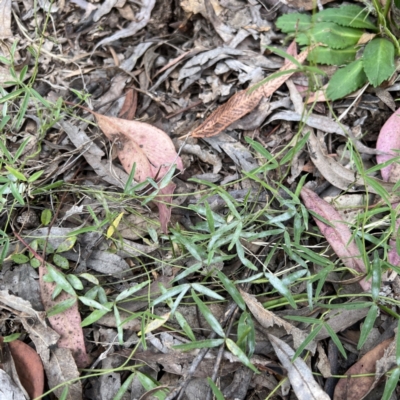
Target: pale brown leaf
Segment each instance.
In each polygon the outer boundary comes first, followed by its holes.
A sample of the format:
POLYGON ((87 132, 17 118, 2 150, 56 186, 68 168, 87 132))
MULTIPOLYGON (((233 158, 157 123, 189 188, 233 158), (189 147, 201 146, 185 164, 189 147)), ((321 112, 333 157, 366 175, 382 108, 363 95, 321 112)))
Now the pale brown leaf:
POLYGON ((299 357, 294 361, 291 361, 295 353, 293 349, 283 341, 272 335, 268 334, 268 337, 282 365, 287 371, 289 380, 296 395, 298 400, 330 400, 329 396, 322 390, 315 380, 311 371, 303 359, 299 357))
MULTIPOLYGON (((268 97, 272 95, 294 72, 290 72, 267 82, 258 88, 252 91, 249 89, 240 91, 234 95, 224 104, 218 108, 198 127, 190 134, 194 137, 208 137, 216 135, 226 128, 231 124, 253 110, 258 104, 263 96, 268 97)), ((295 69, 297 66, 290 62, 288 62, 279 70, 280 72, 295 69)), ((308 54, 308 50, 305 50, 296 57, 295 57, 300 63, 304 62, 308 54)))
MULTIPOLYGON (((294 347, 297 348, 303 343, 307 336, 307 333, 297 328, 287 321, 279 317, 272 312, 264 308, 261 303, 257 301, 255 297, 239 289, 241 294, 249 309, 254 316, 257 320, 263 327, 267 329, 275 325, 279 326, 284 328, 287 333, 293 336, 294 347)), ((315 353, 316 346, 314 342, 311 342, 306 348, 315 353)))

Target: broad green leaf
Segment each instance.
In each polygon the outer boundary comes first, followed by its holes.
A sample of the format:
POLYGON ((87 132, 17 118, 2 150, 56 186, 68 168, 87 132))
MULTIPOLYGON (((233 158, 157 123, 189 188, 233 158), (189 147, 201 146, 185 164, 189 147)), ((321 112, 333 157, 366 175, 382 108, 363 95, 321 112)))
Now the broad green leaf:
MULTIPOLYGON (((84 327, 92 324, 97 321, 110 311, 96 309, 87 317, 81 322, 81 327, 84 327)), ((108 305, 111 309, 112 303, 109 303, 108 305)))
POLYGON ((399 367, 394 370, 389 378, 386 383, 384 391, 382 398, 382 400, 390 400, 392 394, 394 390, 395 390, 399 383, 400 373, 400 367, 399 367))
POLYGON ((249 359, 241 349, 237 346, 235 342, 228 338, 227 337, 225 341, 226 345, 233 355, 235 355, 243 364, 249 368, 254 372, 258 374, 259 372, 255 366, 251 363, 249 359))
POLYGON ((81 290, 83 289, 83 285, 79 278, 72 274, 68 274, 66 277, 67 279, 75 290, 81 290))
POLYGON ((224 274, 220 271, 218 271, 217 274, 222 283, 227 291, 238 306, 244 311, 246 310, 246 304, 239 292, 231 280, 224 274))
POLYGON ((297 309, 297 305, 293 298, 291 293, 287 286, 285 286, 281 280, 274 275, 266 272, 265 274, 266 278, 270 281, 271 285, 288 300, 291 306, 295 309, 297 309))
POLYGON ((307 58, 308 61, 317 64, 336 65, 340 66, 341 65, 346 64, 354 60, 356 55, 357 49, 353 46, 342 49, 334 49, 327 47, 319 46, 311 50, 307 58))
POLYGON ((223 344, 224 343, 224 339, 209 339, 202 341, 198 341, 185 344, 172 346, 173 349, 181 350, 183 351, 187 351, 194 350, 202 348, 212 348, 217 347, 223 344))
POLYGON ((89 307, 92 307, 100 310, 109 311, 107 312, 111 311, 111 308, 101 304, 98 302, 92 299, 88 298, 84 296, 78 296, 79 300, 84 304, 89 307))
POLYGON ((51 266, 52 265, 46 264, 49 276, 58 284, 64 291, 72 295, 73 296, 77 295, 76 294, 70 283, 68 282, 63 273, 60 272, 51 266))
POLYGON ((370 83, 375 87, 379 86, 384 81, 388 79, 392 76, 396 69, 394 55, 395 57, 395 49, 392 42, 383 38, 375 38, 366 45, 363 54, 363 64, 365 73, 370 83))
POLYGON ((192 288, 191 292, 192 296, 196 303, 199 308, 200 311, 213 330, 221 337, 225 337, 225 334, 221 326, 218 321, 208 308, 197 295, 195 291, 192 288))
POLYGON ((46 313, 47 317, 50 317, 63 312, 73 306, 76 302, 76 298, 71 298, 57 304, 49 309, 46 313))
POLYGON ((309 29, 311 25, 311 16, 306 14, 296 13, 292 13, 288 14, 284 14, 276 20, 276 26, 285 33, 290 33, 298 31, 303 31, 309 29))
POLYGON ((22 333, 16 333, 6 336, 3 337, 3 341, 4 343, 8 343, 13 341, 19 338, 21 334, 22 333))
POLYGON ((101 286, 99 286, 98 293, 98 299, 101 304, 106 304, 108 301, 107 295, 104 288, 101 286))
POLYGON ((99 286, 95 286, 90 289, 85 293, 85 297, 88 299, 93 299, 93 300, 97 297, 99 289, 99 286))
POLYGON ((356 45, 364 31, 358 29, 340 26, 331 22, 314 23, 309 31, 300 33, 295 40, 302 46, 307 46, 316 43, 322 43, 333 49, 344 49, 350 46, 356 45))
POLYGON ((223 297, 212 290, 200 284, 194 283, 191 285, 193 289, 200 293, 209 297, 214 298, 218 300, 224 300, 224 297, 223 297))
POLYGON ((83 273, 79 275, 81 278, 85 279, 90 282, 94 284, 95 285, 99 285, 99 281, 98 280, 94 275, 87 273, 83 273))
POLYGON ((146 281, 141 283, 123 291, 116 297, 115 302, 118 302, 125 299, 129 297, 133 294, 149 284, 151 282, 148 280, 146 281))
POLYGON ((54 264, 59 267, 64 269, 68 269, 69 267, 69 261, 64 257, 59 254, 54 254, 53 259, 54 264))
POLYGON ((207 380, 208 383, 211 388, 214 395, 216 399, 217 400, 225 400, 223 395, 219 388, 216 385, 212 380, 212 379, 208 377, 207 380))
POLYGON ((367 11, 361 7, 356 5, 344 5, 339 8, 328 8, 323 10, 319 12, 313 17, 313 21, 318 22, 333 22, 339 25, 355 28, 363 28, 372 30, 376 31, 377 29, 376 25, 372 22, 368 15, 367 11))
POLYGON ((378 306, 375 304, 373 304, 370 309, 364 321, 364 323, 362 327, 358 345, 357 348, 360 349, 363 345, 372 329, 378 314, 378 306))
POLYGON ((41 216, 41 221, 42 225, 46 226, 50 224, 52 218, 52 214, 51 210, 47 209, 46 209, 42 211, 41 216))
POLYGON ((56 253, 60 253, 68 251, 71 249, 72 249, 76 242, 77 238, 77 236, 72 236, 67 238, 62 242, 60 244, 57 248, 56 253))
POLYGON ((11 256, 11 260, 17 264, 23 264, 29 262, 29 257, 25 255, 21 254, 14 254, 11 256))
POLYGON ((363 64, 362 60, 356 60, 345 67, 340 69, 331 77, 327 90, 326 94, 328 98, 332 100, 336 100, 344 97, 359 88, 367 82, 367 77, 365 73, 363 68, 363 64))

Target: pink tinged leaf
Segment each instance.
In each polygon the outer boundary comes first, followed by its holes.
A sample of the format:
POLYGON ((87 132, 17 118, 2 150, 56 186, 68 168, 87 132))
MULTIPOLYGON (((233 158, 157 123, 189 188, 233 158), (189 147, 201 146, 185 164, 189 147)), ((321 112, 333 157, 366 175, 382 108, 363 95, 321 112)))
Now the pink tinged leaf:
POLYGON ((176 187, 176 185, 171 181, 167 186, 160 190, 161 196, 157 196, 155 199, 156 204, 159 210, 159 217, 162 231, 167 235, 168 229, 168 223, 171 217, 171 208, 166 204, 170 204, 172 201, 172 195, 176 187))
POLYGON ((183 170, 183 164, 176 152, 175 147, 170 138, 165 132, 155 127, 145 123, 104 116, 96 113, 95 114, 99 127, 110 140, 117 140, 117 149, 119 157, 124 168, 129 173, 135 161, 137 165, 135 177, 139 182, 144 181, 147 177, 156 178, 161 178, 168 172, 172 165, 176 164, 178 169, 183 170), (140 171, 138 174, 138 166, 140 171), (149 174, 149 166, 151 171, 149 174), (144 160, 147 159, 147 164, 144 160))
MULTIPOLYGON (((322 199, 310 189, 303 187, 301 191, 301 197, 306 208, 321 216, 323 218, 330 222, 334 226, 329 226, 317 218, 313 217, 318 227, 327 240, 330 245, 346 267, 350 268, 362 273, 366 273, 366 269, 357 246, 351 238, 352 234, 347 225, 343 223, 340 215, 334 207, 322 199)), ((369 291, 371 288, 371 283, 363 279, 359 282, 364 291, 369 291)))
MULTIPOLYGON (((377 140, 376 149, 386 153, 387 154, 377 155, 377 161, 379 164, 387 161, 396 156, 395 150, 400 150, 400 109, 398 109, 386 122, 381 129, 377 140)), ((388 166, 381 169, 382 177, 384 181, 389 181, 394 182, 393 177, 394 169, 396 169, 396 163, 393 163, 388 166)))
MULTIPOLYGON (((398 155, 399 153, 396 154, 395 150, 400 150, 400 109, 398 109, 386 122, 381 129, 377 140, 376 149, 388 154, 377 155, 376 159, 378 164, 383 163, 398 155)), ((400 178, 400 163, 394 162, 388 166, 381 169, 381 174, 384 181, 397 182, 400 178)), ((400 265, 400 256, 397 251, 396 246, 396 240, 390 240, 389 243, 390 248, 388 252, 388 262, 396 266, 400 265)), ((400 218, 396 222, 396 235, 400 225, 400 218)), ((397 207, 398 203, 392 205, 393 209, 397 207)))
MULTIPOLYGON (((78 367, 83 368, 88 365, 88 359, 85 346, 83 332, 81 326, 81 317, 78 308, 77 301, 73 306, 61 313, 48 318, 52 327, 60 336, 60 338, 57 343, 58 347, 70 349, 78 367)), ((56 285, 55 283, 48 283, 43 280, 43 276, 48 272, 46 268, 40 265, 39 270, 40 289, 42 302, 46 311, 65 300, 71 299, 73 297, 65 292, 62 292, 54 301, 52 298, 52 294, 56 285)))

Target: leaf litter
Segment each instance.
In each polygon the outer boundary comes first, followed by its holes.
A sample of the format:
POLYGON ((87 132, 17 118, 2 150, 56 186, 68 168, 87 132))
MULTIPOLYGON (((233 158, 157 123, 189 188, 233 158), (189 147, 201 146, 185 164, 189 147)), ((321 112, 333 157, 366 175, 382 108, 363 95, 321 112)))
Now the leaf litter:
POLYGON ((0 2, 1 16, 0 74, 3 117, 0 138, 3 161, 0 246, 3 264, 0 276, 1 330, 5 341, 17 332, 22 336, 1 348, 10 357, 2 381, 25 399, 51 390, 56 397, 75 399, 144 398, 153 395, 172 400, 185 391, 188 399, 211 398, 209 377, 226 398, 287 398, 361 398, 373 390, 381 394, 388 375, 397 373, 392 324, 400 294, 399 285, 397 162, 399 133, 397 115, 393 110, 400 91, 396 85, 357 92, 352 97, 326 105, 312 103, 318 93, 307 69, 308 49, 297 55, 294 42, 288 48, 274 22, 286 10, 312 10, 312 0, 267 3, 181 0, 173 9, 168 1, 141 2, 105 1, 100 4, 83 1, 56 4, 24 2, 14 14, 8 1, 0 2), (362 336, 385 331, 367 350, 362 336), (295 351, 319 329, 306 346, 310 353, 293 359, 295 351), (35 21, 47 21, 48 14, 56 21, 54 32, 46 22, 36 30, 35 21), (334 391, 328 387, 333 374, 343 374, 334 391), (100 376, 86 376, 85 367, 96 369, 100 376), (68 250, 59 246, 75 237, 68 250), (32 86, 28 81, 31 76, 41 77, 32 86), (27 345, 23 354, 11 349, 27 345), (12 64, 3 62, 13 51, 12 64), (352 377, 361 371, 369 377, 352 377), (45 316, 59 306, 62 311, 45 316), (274 71, 278 76, 263 82, 274 71), (59 104, 50 111, 47 103, 59 104), (44 370, 46 386, 41 385, 44 370), (312 374, 321 371, 323 379, 312 374))

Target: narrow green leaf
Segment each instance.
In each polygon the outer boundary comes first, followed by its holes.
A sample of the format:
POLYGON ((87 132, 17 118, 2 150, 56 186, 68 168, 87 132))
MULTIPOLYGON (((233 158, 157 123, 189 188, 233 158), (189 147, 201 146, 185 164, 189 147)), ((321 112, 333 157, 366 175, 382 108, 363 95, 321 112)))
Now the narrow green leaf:
MULTIPOLYGON (((90 325, 94 323, 104 316, 104 315, 108 313, 110 311, 96 309, 87 317, 81 322, 81 327, 84 327, 90 325)), ((109 303, 108 305, 111 309, 112 303, 109 303)))
POLYGON ((382 275, 381 261, 377 250, 375 250, 373 255, 372 268, 372 282, 371 293, 373 301, 377 301, 381 287, 381 273, 382 275))
POLYGON ((5 168, 14 176, 19 180, 23 181, 27 181, 26 177, 19 171, 10 166, 6 165, 5 168))
POLYGON ((328 323, 324 322, 324 326, 332 339, 332 340, 338 348, 341 353, 345 359, 347 359, 347 355, 345 350, 339 338, 335 332, 328 323))
POLYGON ((360 349, 363 345, 372 329, 378 314, 378 306, 375 304, 373 304, 370 309, 365 319, 363 326, 362 325, 361 333, 357 349, 360 349))
POLYGON ((113 398, 113 400, 122 400, 126 392, 131 386, 133 380, 136 374, 137 373, 132 373, 132 374, 128 376, 128 377, 121 386, 116 394, 113 398))
POLYGON ((119 311, 116 305, 114 305, 114 315, 117 327, 118 338, 119 344, 123 345, 123 328, 121 324, 121 319, 119 311))
POLYGON ((177 231, 172 229, 171 230, 172 234, 173 233, 175 239, 186 248, 189 252, 196 260, 201 261, 202 261, 202 257, 200 256, 201 250, 190 240, 177 231))
POLYGON ((3 342, 5 343, 9 343, 18 339, 21 335, 21 333, 16 333, 6 336, 3 337, 3 342))
POLYGON ((194 334, 190 326, 187 322, 183 315, 180 312, 176 311, 174 315, 178 323, 183 330, 189 338, 191 340, 194 342, 196 339, 194 334))
POLYGON ((208 308, 197 295, 195 291, 192 288, 191 292, 192 296, 196 303, 200 311, 213 330, 221 337, 225 337, 225 334, 221 326, 218 321, 211 312, 208 308))
POLYGON ((241 349, 237 346, 235 342, 228 338, 227 337, 225 341, 226 345, 233 355, 235 355, 243 364, 249 368, 254 372, 258 374, 260 373, 255 366, 251 363, 249 359, 241 349))
POLYGON ((107 311, 107 312, 111 311, 111 308, 101 304, 98 302, 94 300, 83 296, 78 296, 79 300, 84 304, 89 307, 92 307, 101 310, 107 311))
POLYGON ((367 77, 364 71, 363 64, 362 60, 356 60, 349 64, 345 67, 340 69, 332 76, 328 86, 326 94, 328 98, 332 100, 336 100, 344 97, 350 93, 358 89, 367 82, 367 77))
POLYGON ((129 297, 136 292, 140 290, 144 287, 150 284, 150 280, 148 280, 146 281, 141 283, 134 286, 130 288, 125 290, 118 295, 115 300, 116 303, 129 297))
POLYGON ((236 287, 228 277, 220 271, 218 271, 217 274, 222 283, 227 291, 238 306, 244 311, 246 310, 246 304, 236 287))
POLYGON ((382 398, 382 400, 390 400, 391 396, 393 392, 396 388, 399 383, 400 373, 400 367, 397 367, 392 373, 389 379, 387 380, 382 398))
POLYGON ((323 325, 320 320, 319 323, 319 324, 315 329, 314 328, 302 343, 296 351, 292 359, 292 362, 304 351, 307 346, 317 335, 322 328, 324 326, 323 325))
POLYGON ((274 275, 266 272, 265 274, 266 278, 270 281, 271 285, 281 294, 285 297, 286 297, 290 304, 294 309, 297 309, 297 305, 293 298, 291 293, 288 287, 284 285, 282 281, 274 275))
POLYGON ((218 388, 212 380, 212 379, 208 377, 207 380, 208 383, 211 388, 214 395, 216 399, 217 400, 225 400, 223 395, 219 388, 218 388))
POLYGON ((172 346, 173 349, 175 349, 183 351, 187 351, 194 350, 202 348, 212 348, 220 346, 224 343, 224 339, 206 339, 208 340, 201 341, 197 341, 185 344, 172 346))
POLYGON ((224 297, 223 297, 212 290, 200 284, 194 283, 190 285, 192 286, 192 288, 198 292, 209 297, 214 298, 218 300, 224 300, 224 297))
POLYGON ((63 390, 59 399, 60 400, 66 400, 69 392, 69 386, 66 384, 63 390))
POLYGON ((76 302, 76 298, 72 298, 65 300, 57 304, 48 310, 47 311, 46 313, 47 317, 50 317, 63 312, 73 306, 76 302))
POLYGON ((392 76, 396 69, 395 62, 395 49, 392 42, 383 38, 375 38, 367 44, 363 53, 363 62, 365 74, 366 74, 370 83, 375 87, 379 86, 383 81, 388 79, 392 76))
POLYGON ((185 290, 186 291, 190 288, 190 284, 184 284, 172 288, 167 291, 167 292, 163 294, 152 302, 151 305, 152 307, 166 300, 167 299, 171 298, 181 292, 185 290))
POLYGON ((42 171, 38 171, 33 174, 28 178, 28 182, 31 183, 35 182, 44 172, 44 170, 40 170, 42 171))

